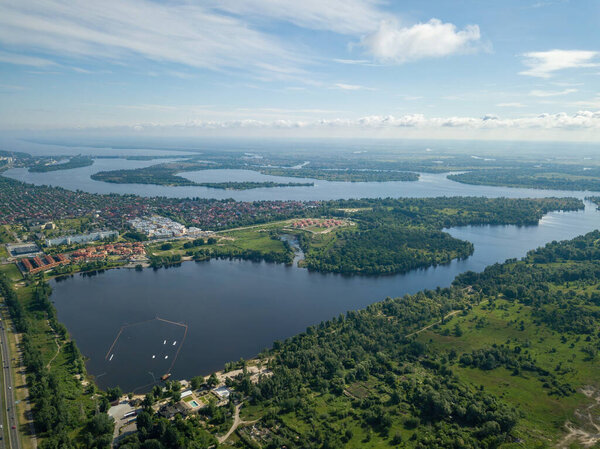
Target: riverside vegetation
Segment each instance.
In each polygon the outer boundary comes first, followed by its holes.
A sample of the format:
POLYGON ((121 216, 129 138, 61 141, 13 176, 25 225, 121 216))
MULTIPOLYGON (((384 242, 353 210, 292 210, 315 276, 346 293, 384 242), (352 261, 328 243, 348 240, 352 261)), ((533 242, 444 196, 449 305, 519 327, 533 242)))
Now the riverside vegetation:
POLYGON ((451 174, 447 177, 454 181, 468 184, 481 185, 502 186, 522 188, 548 189, 555 190, 579 190, 600 191, 600 168, 594 167, 570 166, 565 164, 560 166, 554 165, 542 168, 531 167, 504 169, 481 169, 458 174, 451 174))
POLYGON ((417 268, 422 268, 447 263, 457 258, 466 258, 473 253, 473 244, 452 237, 441 229, 453 226, 499 224, 534 225, 545 214, 553 210, 577 210, 584 206, 580 200, 569 198, 517 199, 464 197, 417 199, 375 199, 328 201, 307 211, 307 215, 315 217, 338 217, 352 220, 355 226, 340 227, 329 232, 310 232, 289 228, 290 220, 222 233, 223 239, 197 239, 192 242, 176 242, 152 245, 148 249, 154 267, 166 266, 179 263, 186 257, 199 261, 215 258, 233 258, 292 264, 295 252, 282 235, 291 234, 296 236, 304 253, 304 258, 299 264, 313 271, 375 275, 401 273, 417 268))
POLYGON ((55 309, 49 299, 50 287, 41 279, 29 281, 15 290, 10 278, 3 271, 0 275, 0 293, 9 311, 15 330, 21 337, 20 345, 27 374, 27 382, 30 398, 33 404, 33 418, 36 431, 42 449, 109 448, 111 443, 114 424, 107 414, 111 392, 103 393, 97 391, 94 384, 84 380, 86 375, 84 361, 74 341, 69 338, 66 328, 57 321, 55 309))
POLYGON ((62 163, 49 163, 43 159, 34 165, 30 166, 29 171, 39 173, 71 169, 84 167, 89 166, 93 164, 93 158, 86 156, 79 155, 71 158, 67 161, 62 163))

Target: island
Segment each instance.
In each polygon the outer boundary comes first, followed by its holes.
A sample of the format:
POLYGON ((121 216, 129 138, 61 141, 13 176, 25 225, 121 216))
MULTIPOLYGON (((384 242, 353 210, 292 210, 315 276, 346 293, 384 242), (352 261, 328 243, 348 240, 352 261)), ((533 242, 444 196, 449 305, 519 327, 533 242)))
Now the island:
POLYGON ((518 167, 511 169, 490 169, 474 170, 463 173, 448 175, 448 179, 467 184, 541 189, 558 190, 577 190, 600 191, 600 168, 564 164, 545 168, 527 167, 518 167))
POLYGON ((29 167, 30 172, 40 173, 64 170, 79 168, 89 166, 91 166, 94 162, 92 157, 78 155, 80 156, 75 156, 69 159, 65 162, 47 161, 46 159, 36 160, 34 165, 29 167))
MULTIPOLYGON (((102 171, 91 175, 91 178, 97 181, 122 184, 152 184, 166 186, 192 186, 231 190, 245 190, 259 188, 290 187, 309 187, 314 186, 314 182, 274 182, 270 181, 260 182, 243 181, 239 182, 232 181, 228 182, 196 182, 175 174, 184 171, 182 166, 173 167, 169 164, 159 165, 139 169, 123 170, 102 171)), ((185 165, 185 171, 190 171, 215 167, 202 164, 193 166, 185 165)))
POLYGON ((288 168, 277 168, 268 167, 255 169, 261 173, 276 176, 306 178, 339 182, 384 182, 399 181, 403 182, 414 181, 418 181, 419 177, 418 173, 394 170, 350 169, 338 169, 288 168))

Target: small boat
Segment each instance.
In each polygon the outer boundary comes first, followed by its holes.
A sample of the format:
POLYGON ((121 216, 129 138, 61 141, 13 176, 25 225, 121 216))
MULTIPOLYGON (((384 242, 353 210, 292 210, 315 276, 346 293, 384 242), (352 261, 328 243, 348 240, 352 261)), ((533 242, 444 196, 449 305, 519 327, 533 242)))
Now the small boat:
POLYGON ((161 381, 164 381, 170 378, 171 377, 171 373, 167 373, 161 376, 161 381))

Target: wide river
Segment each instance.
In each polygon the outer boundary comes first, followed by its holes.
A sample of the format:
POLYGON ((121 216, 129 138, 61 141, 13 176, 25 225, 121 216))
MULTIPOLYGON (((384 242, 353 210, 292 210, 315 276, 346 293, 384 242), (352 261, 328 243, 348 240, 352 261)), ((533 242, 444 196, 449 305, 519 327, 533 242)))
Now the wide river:
POLYGON ((248 170, 206 170, 182 173, 181 175, 197 182, 253 181, 294 182, 314 182, 314 186, 292 187, 262 188, 238 191, 198 187, 173 187, 154 185, 130 184, 116 184, 91 180, 90 175, 100 171, 139 168, 157 164, 165 160, 140 161, 120 159, 96 159, 91 166, 67 170, 41 173, 31 173, 25 168, 17 168, 6 171, 2 175, 33 184, 57 186, 72 190, 81 190, 93 193, 110 193, 133 194, 142 196, 195 197, 223 199, 232 198, 239 201, 272 200, 325 200, 351 198, 465 196, 477 196, 498 197, 503 196, 520 197, 575 196, 582 198, 586 195, 582 192, 572 192, 529 189, 508 189, 503 187, 477 186, 458 183, 447 179, 445 174, 421 174, 419 181, 413 182, 364 182, 360 183, 332 182, 311 179, 271 176, 248 170))

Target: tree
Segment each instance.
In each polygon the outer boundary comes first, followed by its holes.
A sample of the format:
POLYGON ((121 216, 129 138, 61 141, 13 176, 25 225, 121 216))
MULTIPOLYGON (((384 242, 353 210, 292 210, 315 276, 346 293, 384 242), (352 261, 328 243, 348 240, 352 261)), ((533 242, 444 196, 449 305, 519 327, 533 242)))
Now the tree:
POLYGON ((196 376, 191 379, 191 383, 192 389, 197 390, 204 384, 204 377, 200 376, 196 376))
POLYGON ((207 382, 210 387, 213 387, 217 385, 218 383, 218 379, 215 373, 212 373, 207 382))
POLYGON ((88 428, 92 435, 96 436, 100 436, 104 434, 112 434, 114 427, 114 422, 113 418, 104 413, 100 413, 95 415, 88 424, 88 428))
POLYGON ((453 332, 454 336, 459 337, 461 337, 463 334, 462 328, 461 328, 459 323, 457 322, 454 327, 453 332))
POLYGON ((118 385, 117 387, 111 388, 106 391, 107 397, 110 402, 115 401, 120 398, 123 394, 122 390, 118 385))

